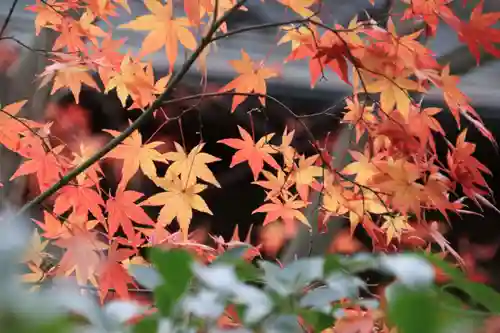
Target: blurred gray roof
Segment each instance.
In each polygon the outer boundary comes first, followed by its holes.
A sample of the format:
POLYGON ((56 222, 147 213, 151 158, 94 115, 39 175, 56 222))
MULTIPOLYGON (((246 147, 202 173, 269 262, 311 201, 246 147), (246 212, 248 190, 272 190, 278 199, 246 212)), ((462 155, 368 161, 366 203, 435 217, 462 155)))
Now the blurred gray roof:
MULTIPOLYGON (((266 63, 270 65, 282 65, 283 59, 289 52, 289 45, 275 46, 279 37, 277 28, 247 32, 218 42, 218 52, 212 52, 208 59, 209 77, 216 78, 220 80, 228 80, 234 77, 233 70, 226 61, 240 58, 240 51, 243 47, 253 59, 266 59, 266 63)), ((492 61, 467 73, 462 79, 461 87, 477 106, 495 106, 500 104, 500 61, 492 61)), ((238 15, 237 20, 230 22, 231 26, 242 26, 258 24, 273 21, 284 21, 291 18, 284 10, 283 6, 272 0, 267 0, 264 5, 258 0, 247 0, 248 13, 238 15)), ((328 13, 328 22, 334 21, 344 25, 355 15, 366 9, 372 8, 367 0, 329 0, 324 2, 324 12, 328 13)), ((35 2, 35 0, 19 0, 14 14, 7 31, 7 35, 11 35, 28 44, 32 41, 34 28, 33 23, 34 14, 24 10, 24 7, 35 2)), ((282 76, 279 80, 287 86, 310 90, 309 83, 309 71, 306 62, 291 62, 283 66, 282 76)), ((437 37, 429 43, 429 47, 439 56, 446 54, 460 46, 455 33, 446 26, 439 28, 437 37)), ((142 42, 143 34, 128 30, 117 30, 114 33, 115 38, 127 37, 125 48, 137 54, 142 42)), ((349 88, 334 75, 328 75, 328 82, 320 82, 315 89, 327 92, 347 92, 349 88)), ((133 15, 142 15, 148 13, 141 0, 129 0, 133 15)), ((164 52, 158 52, 150 58, 157 69, 166 68, 168 64, 164 56, 164 52)), ((0 21, 2 23, 12 3, 12 0, 0 0, 0 21)), ((111 22, 115 25, 127 22, 134 18, 124 11, 120 16, 111 22)), ((441 100, 441 95, 436 91, 430 91, 427 98, 441 100)), ((180 48, 176 66, 182 64, 184 51, 180 48)), ((376 0, 377 5, 383 5, 385 0, 376 0)), ((498 0, 489 0, 496 3, 500 3, 498 0)), ((191 75, 196 75, 194 68, 191 75)))

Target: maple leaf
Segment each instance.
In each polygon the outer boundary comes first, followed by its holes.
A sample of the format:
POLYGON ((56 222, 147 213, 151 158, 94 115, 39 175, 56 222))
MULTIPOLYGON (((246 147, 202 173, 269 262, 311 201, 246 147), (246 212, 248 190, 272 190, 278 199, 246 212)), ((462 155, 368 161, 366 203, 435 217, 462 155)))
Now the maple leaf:
POLYGON ((48 244, 48 240, 42 241, 39 233, 37 229, 35 229, 32 234, 31 239, 23 256, 22 261, 24 263, 28 263, 30 262, 34 264, 38 267, 42 264, 44 258, 47 254, 42 251, 46 248, 48 244))
MULTIPOLYGON (((73 153, 74 158, 72 164, 77 166, 84 162, 94 154, 100 148, 100 144, 95 141, 91 141, 86 143, 80 143, 80 153, 73 153)), ((98 187, 100 178, 104 173, 99 163, 95 163, 84 171, 76 177, 77 183, 79 184, 83 183, 87 178, 98 187)))
POLYGON ((221 187, 207 164, 220 161, 220 159, 206 153, 201 152, 205 144, 201 143, 194 147, 187 155, 182 146, 176 142, 173 143, 177 152, 167 152, 164 156, 166 159, 173 162, 169 167, 167 172, 171 173, 174 176, 180 176, 181 181, 187 186, 191 186, 196 184, 196 179, 198 178, 217 187, 221 187))
POLYGON ((355 127, 356 135, 356 142, 358 142, 361 137, 367 130, 369 125, 374 123, 376 119, 373 113, 373 107, 371 106, 361 105, 359 102, 358 96, 354 94, 354 97, 348 98, 345 99, 347 112, 343 115, 342 122, 350 124, 355 127))
POLYGON ((61 175, 68 165, 67 161, 60 154, 65 147, 61 145, 54 148, 50 151, 46 152, 41 145, 36 150, 32 150, 29 159, 23 162, 11 177, 10 180, 26 175, 35 174, 39 187, 42 192, 47 189, 58 181, 59 181, 61 175))
POLYGON ((405 117, 407 119, 410 112, 411 98, 408 94, 407 90, 422 91, 418 83, 401 76, 391 78, 381 77, 372 82, 366 84, 365 88, 367 93, 380 93, 380 98, 382 111, 387 114, 390 114, 396 106, 405 117))
POLYGON ((319 156, 318 154, 305 158, 304 156, 300 156, 299 162, 296 168, 291 172, 290 178, 295 184, 298 193, 300 198, 305 201, 308 201, 309 189, 315 180, 315 177, 319 177, 323 176, 325 170, 321 167, 314 165, 319 156))
POLYGON ((129 240, 133 240, 136 236, 132 222, 132 221, 144 225, 155 225, 154 221, 145 213, 143 209, 135 203, 144 196, 144 194, 136 191, 126 191, 122 189, 118 189, 115 197, 110 197, 106 202, 106 208, 108 212, 108 220, 107 227, 110 239, 117 231, 119 226, 121 226, 126 235, 129 240))
POLYGON ((42 79, 40 87, 44 86, 53 79, 53 85, 50 93, 53 94, 57 91, 63 88, 69 88, 75 99, 77 105, 79 102, 79 97, 82 85, 83 84, 99 91, 100 90, 89 72, 89 67, 82 63, 79 58, 69 55, 65 55, 64 57, 60 57, 56 59, 51 59, 54 63, 46 67, 40 75, 42 79))
MULTIPOLYGON (((140 168, 144 175, 153 180, 157 178, 156 168, 154 162, 158 162, 167 163, 165 157, 159 152, 155 148, 163 144, 163 142, 156 141, 145 144, 142 143, 142 137, 139 131, 137 129, 119 145, 109 153, 105 157, 123 160, 122 178, 119 185, 125 187, 125 186, 139 169, 140 168)), ((120 132, 112 130, 103 130, 114 137, 118 136, 120 132)))
POLYGON ((36 0, 36 4, 26 7, 25 9, 32 12, 37 13, 36 17, 34 21, 35 25, 35 32, 37 36, 38 36, 42 28, 47 27, 55 30, 61 23, 64 16, 59 13, 64 12, 71 8, 70 3, 68 2, 58 2, 58 0, 36 0))
POLYGON ((387 239, 387 245, 395 238, 400 240, 403 233, 414 230, 408 222, 408 217, 404 215, 398 215, 393 217, 389 216, 384 216, 385 221, 380 228, 386 231, 387 239))
POLYGON ((376 188, 380 189, 380 192, 388 193, 392 194, 391 199, 392 205, 405 214, 410 210, 414 212, 419 216, 421 208, 420 201, 422 197, 423 186, 416 181, 421 177, 419 168, 418 166, 403 159, 399 159, 395 160, 391 158, 389 160, 377 162, 376 165, 379 172, 371 178, 370 184, 376 188))
POLYGON ((285 33, 278 42, 277 45, 280 45, 284 43, 290 42, 291 46, 292 52, 298 48, 303 44, 307 44, 313 38, 315 38, 314 33, 315 32, 314 27, 310 27, 303 25, 297 27, 293 25, 281 27, 281 29, 285 31, 285 33))
POLYGON ((349 190, 343 188, 341 185, 330 182, 326 179, 329 177, 325 177, 325 190, 323 191, 322 202, 322 208, 328 213, 324 216, 324 220, 327 220, 332 215, 342 215, 348 212, 347 205, 348 207, 348 202, 346 198, 351 194, 349 190))
POLYGON ((119 4, 123 8, 130 14, 131 10, 127 0, 83 0, 87 4, 86 8, 93 12, 97 16, 104 19, 107 23, 106 16, 117 16, 115 3, 119 4))
POLYGON ((53 45, 53 51, 62 50, 65 46, 69 52, 79 52, 85 50, 84 38, 90 40, 93 44, 97 44, 97 40, 96 37, 105 37, 106 33, 102 29, 97 26, 92 24, 96 19, 93 13, 89 11, 85 11, 80 17, 78 21, 68 16, 64 16, 58 28, 59 34, 53 45))
POLYGON ((113 289, 120 298, 129 298, 129 293, 128 289, 130 285, 137 287, 133 279, 127 271, 122 263, 122 261, 127 259, 134 255, 135 251, 130 249, 118 248, 118 242, 113 242, 109 249, 105 260, 101 261, 97 271, 99 286, 99 292, 102 303, 107 295, 110 289, 113 289))
POLYGON ((66 237, 69 235, 69 231, 66 225, 63 224, 53 215, 44 210, 43 212, 44 216, 44 224, 40 221, 33 219, 33 221, 43 230, 42 237, 49 239, 54 239, 66 237))
POLYGON ((284 163, 284 170, 290 171, 293 166, 296 158, 297 158, 298 154, 294 147, 291 146, 294 136, 296 130, 288 131, 286 126, 282 136, 282 140, 280 145, 275 148, 280 152, 283 157, 284 163))
POLYGON ((350 198, 347 202, 347 206, 349 210, 349 218, 351 230, 351 234, 353 234, 358 224, 362 223, 365 228, 365 223, 363 223, 367 218, 371 220, 370 214, 378 214, 389 213, 388 209, 380 196, 367 189, 362 189, 359 194, 350 198))
POLYGON ((422 18, 428 27, 427 31, 429 36, 435 36, 439 23, 439 19, 440 17, 449 25, 455 28, 459 26, 460 22, 459 18, 455 16, 452 10, 449 8, 450 0, 403 0, 403 2, 411 6, 405 10, 403 14, 402 20, 405 20, 415 18, 422 18))
MULTIPOLYGON (((358 151, 350 150, 349 152, 353 158, 355 162, 352 162, 345 167, 342 171, 343 174, 348 175, 356 175, 354 181, 358 184, 363 185, 367 185, 369 181, 374 175, 378 173, 376 166, 366 155, 358 151)), ((376 160, 377 158, 373 159, 376 160)))
POLYGON ((280 169, 278 169, 276 177, 273 173, 265 170, 261 171, 264 176, 267 180, 263 180, 255 181, 252 183, 260 186, 269 191, 267 194, 266 200, 283 192, 290 194, 289 190, 293 183, 290 179, 286 177, 285 173, 280 169))
POLYGON ((131 109, 136 108, 144 108, 153 103, 156 98, 156 95, 162 93, 171 76, 171 73, 155 82, 154 81, 153 69, 151 63, 147 64, 135 61, 129 56, 124 56, 118 69, 105 73, 108 77, 102 78, 107 81, 105 93, 116 88, 116 92, 123 106, 126 107, 128 95, 134 102, 130 107, 131 109))
POLYGON ((277 149, 272 146, 268 143, 274 135, 274 133, 268 134, 261 138, 255 143, 254 140, 246 130, 239 126, 238 127, 239 132, 242 139, 237 139, 231 138, 220 140, 217 143, 222 143, 230 147, 238 150, 233 156, 230 166, 231 168, 247 160, 256 182, 259 173, 262 171, 265 162, 277 170, 281 168, 271 155, 277 153, 277 149))
MULTIPOLYGON (((230 61, 231 65, 240 75, 219 90, 221 92, 225 92, 233 90, 238 93, 242 93, 247 94, 252 93, 265 95, 267 91, 266 86, 266 80, 278 76, 278 71, 272 68, 264 67, 262 62, 259 64, 253 62, 248 54, 243 49, 241 50, 242 60, 234 60, 230 61)), ((233 98, 231 112, 234 112, 237 106, 247 99, 248 95, 235 95, 233 98)), ((265 105, 266 98, 263 96, 259 96, 258 98, 262 105, 265 105)))
POLYGON ((26 273, 21 276, 21 280, 26 283, 31 283, 35 284, 30 288, 30 291, 35 291, 40 289, 40 284, 44 279, 46 275, 46 273, 38 266, 32 263, 27 263, 27 267, 30 271, 30 273, 26 273))
POLYGON ((464 141, 467 134, 467 129, 464 129, 457 138, 455 147, 447 153, 447 160, 450 170, 450 174, 453 180, 457 181, 461 185, 465 195, 474 200, 477 198, 477 195, 483 195, 488 193, 489 187, 482 173, 492 175, 491 171, 474 157, 471 155, 475 152, 476 144, 464 141))
POLYGON ((304 214, 299 209, 307 207, 308 203, 301 200, 295 200, 296 196, 289 198, 283 202, 279 199, 275 197, 270 198, 271 203, 264 204, 252 212, 252 214, 257 213, 267 213, 263 223, 263 226, 275 221, 282 220, 285 226, 285 232, 287 236, 291 236, 295 235, 296 227, 295 221, 296 219, 310 228, 310 224, 304 214))
POLYGON ((288 7, 298 14, 303 17, 309 17, 313 16, 314 12, 308 7, 310 7, 318 1, 316 0, 279 0, 277 1, 284 5, 288 7))
POLYGON ((170 71, 172 71, 177 57, 178 49, 178 42, 188 49, 193 50, 196 48, 197 42, 192 32, 187 28, 189 25, 189 21, 186 17, 177 18, 173 18, 173 1, 169 1, 163 6, 159 0, 145 0, 144 3, 151 14, 141 16, 130 22, 119 26, 121 28, 142 31, 150 31, 143 41, 141 49, 141 56, 147 55, 160 49, 165 45, 166 55, 170 65, 170 71))
POLYGON ((74 213, 78 216, 87 217, 89 211, 93 216, 102 221, 104 220, 101 206, 104 206, 104 202, 101 196, 91 187, 94 187, 94 183, 90 179, 76 186, 71 184, 63 187, 58 193, 54 203, 54 213, 60 215, 66 212, 72 208, 74 213))
POLYGON ((54 244, 62 248, 67 249, 60 261, 57 271, 62 271, 64 275, 68 276, 74 273, 77 281, 79 285, 86 285, 86 281, 90 281, 94 286, 98 286, 95 275, 101 261, 100 251, 107 249, 107 245, 98 240, 96 232, 85 230, 81 228, 72 228, 70 237, 62 238, 55 241, 54 244))
POLYGON ((192 213, 193 209, 207 214, 214 215, 199 194, 199 193, 206 189, 207 185, 196 184, 186 187, 178 177, 173 178, 158 178, 155 180, 156 184, 163 188, 166 192, 155 194, 144 201, 139 205, 156 206, 163 206, 158 217, 158 224, 162 226, 169 225, 176 217, 179 224, 184 239, 187 239, 190 222, 192 218, 192 213))
POLYGON ((8 149, 12 151, 16 151, 19 147, 21 138, 20 133, 24 132, 29 128, 29 124, 23 125, 24 119, 17 117, 17 115, 23 107, 26 104, 27 100, 23 100, 1 107, 0 118, 0 143, 8 149))
POLYGON ((490 27, 500 20, 500 13, 496 12, 483 14, 484 0, 481 0, 473 10, 471 14, 469 22, 460 22, 460 27, 458 31, 458 36, 460 41, 466 43, 470 51, 475 58, 479 66, 480 59, 480 47, 482 46, 485 51, 496 57, 500 57, 500 50, 495 47, 495 43, 500 43, 500 30, 492 28, 490 27))
POLYGON ((118 72, 125 56, 119 51, 127 39, 123 38, 118 40, 112 40, 112 34, 107 34, 100 44, 92 44, 84 50, 85 54, 91 63, 97 65, 97 69, 105 87, 108 87, 108 82, 113 72, 113 71, 118 72))

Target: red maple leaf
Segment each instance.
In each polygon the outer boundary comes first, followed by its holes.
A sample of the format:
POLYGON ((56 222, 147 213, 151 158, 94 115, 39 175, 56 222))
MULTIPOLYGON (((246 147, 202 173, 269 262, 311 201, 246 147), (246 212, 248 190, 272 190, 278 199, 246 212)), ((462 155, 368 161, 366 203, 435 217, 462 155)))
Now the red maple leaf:
POLYGON ((115 197, 110 197, 105 204, 108 212, 108 233, 111 238, 117 231, 120 225, 130 241, 136 238, 136 234, 133 226, 132 221, 145 225, 155 225, 154 221, 144 212, 143 208, 139 207, 135 202, 143 197, 145 195, 139 192, 128 190, 119 189, 117 192, 115 197))
POLYGON ((101 206, 104 206, 104 202, 100 195, 92 188, 95 184, 90 179, 86 179, 82 184, 74 185, 71 184, 63 187, 59 192, 59 193, 55 200, 54 207, 54 213, 60 215, 73 208, 73 213, 79 216, 86 216, 90 212, 93 216, 102 221, 104 220, 101 206))
POLYGON ((118 249, 118 243, 114 241, 109 249, 106 260, 102 261, 97 271, 99 286, 99 291, 101 302, 105 299, 110 289, 114 290, 119 298, 129 298, 129 285, 137 287, 133 279, 129 274, 121 262, 135 254, 135 250, 122 248, 118 249))
POLYGON ((469 22, 461 22, 458 32, 459 40, 467 44, 471 52, 479 65, 480 59, 480 47, 482 46, 485 51, 496 57, 500 57, 500 50, 495 47, 495 43, 500 43, 500 30, 492 28, 490 27, 500 20, 500 12, 487 13, 483 13, 484 0, 481 0, 477 6, 474 9, 471 14, 469 22))

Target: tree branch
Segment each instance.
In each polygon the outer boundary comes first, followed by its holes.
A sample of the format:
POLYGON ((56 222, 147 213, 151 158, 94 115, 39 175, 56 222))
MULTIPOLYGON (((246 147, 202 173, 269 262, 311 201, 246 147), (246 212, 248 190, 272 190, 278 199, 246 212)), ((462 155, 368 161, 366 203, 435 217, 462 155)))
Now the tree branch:
POLYGON ((14 0, 10 8, 7 16, 0 30, 0 37, 2 37, 7 28, 8 25, 12 17, 14 11, 17 5, 18 1, 19 0, 14 0))
POLYGON ((33 207, 39 204, 52 195, 69 182, 103 157, 139 128, 153 113, 172 93, 177 85, 184 77, 194 63, 203 51, 210 43, 213 35, 232 13, 239 9, 247 0, 239 0, 238 3, 229 10, 218 20, 214 20, 208 32, 202 39, 198 47, 184 64, 180 70, 169 82, 163 94, 158 97, 147 110, 119 135, 110 141, 102 148, 79 166, 72 170, 59 181, 47 190, 39 195, 20 209, 17 215, 23 215, 33 207))

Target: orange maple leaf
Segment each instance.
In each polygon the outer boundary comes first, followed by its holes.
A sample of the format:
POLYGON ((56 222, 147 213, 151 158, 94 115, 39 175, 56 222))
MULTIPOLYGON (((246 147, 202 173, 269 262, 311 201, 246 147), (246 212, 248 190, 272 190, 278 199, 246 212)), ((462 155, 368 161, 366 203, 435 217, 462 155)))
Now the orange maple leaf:
MULTIPOLYGON (((167 163, 165 157, 159 152, 155 148, 164 143, 161 142, 152 142, 145 144, 142 143, 142 137, 139 131, 137 129, 119 145, 105 156, 109 158, 122 159, 123 161, 122 178, 120 182, 120 186, 125 187, 130 180, 139 169, 140 168, 144 175, 151 179, 156 179, 157 175, 156 169, 154 162, 158 162, 167 163)), ((120 132, 113 130, 103 130, 115 137, 119 135, 120 132)))
POLYGON ((239 132, 242 139, 237 139, 231 138, 220 140, 217 142, 225 144, 233 148, 238 150, 233 156, 230 166, 231 168, 240 163, 247 161, 252 171, 255 180, 257 180, 259 174, 262 170, 265 162, 277 170, 281 169, 276 160, 270 155, 278 152, 278 150, 268 143, 274 135, 274 133, 268 134, 261 138, 255 144, 254 140, 246 130, 239 126, 238 127, 239 132))
POLYGON ((63 238, 69 236, 69 231, 66 225, 61 223, 54 215, 44 210, 43 212, 44 216, 44 222, 39 221, 34 219, 33 220, 44 232, 40 235, 44 237, 44 238, 51 239, 63 238))
POLYGON ((413 212, 420 217, 421 206, 421 202, 423 191, 423 185, 417 182, 421 176, 419 166, 402 159, 395 160, 390 158, 386 161, 380 161, 376 163, 377 169, 380 171, 370 179, 370 184, 373 189, 378 189, 382 192, 391 194, 391 200, 393 207, 397 209, 405 215, 409 210, 413 212))
POLYGON ((284 199, 283 201, 275 197, 270 198, 271 203, 264 204, 252 212, 252 214, 257 213, 266 213, 266 215, 263 226, 275 221, 282 220, 285 226, 285 233, 287 236, 291 236, 295 235, 296 229, 296 219, 310 228, 310 225, 306 217, 299 209, 307 207, 308 203, 301 200, 295 200, 296 196, 284 199))
POLYGON ((143 41, 141 49, 141 57, 154 52, 165 46, 166 55, 170 65, 170 71, 172 71, 177 57, 178 49, 178 42, 188 49, 193 50, 196 48, 197 42, 192 32, 187 28, 190 24, 186 17, 177 18, 173 18, 173 1, 169 1, 163 6, 159 0, 145 0, 144 3, 151 14, 141 16, 136 19, 125 24, 120 25, 119 28, 130 29, 140 31, 150 31, 143 41))
POLYGON ((103 221, 104 219, 101 206, 104 206, 104 202, 101 196, 91 187, 94 187, 94 183, 89 179, 80 184, 79 185, 66 185, 59 191, 54 203, 54 213, 60 215, 73 208, 73 213, 78 216, 87 217, 89 212, 99 220, 103 221))
POLYGON ((61 23, 64 16, 60 13, 66 11, 71 8, 71 2, 60 2, 57 0, 36 0, 36 4, 24 8, 29 11, 33 12, 37 14, 34 22, 35 24, 35 32, 37 36, 38 36, 42 28, 47 27, 55 30, 61 23))
POLYGON ((128 0, 83 0, 87 4, 86 6, 90 11, 107 22, 107 16, 117 16, 115 3, 120 5, 123 8, 130 14, 131 10, 128 4, 128 0))
MULTIPOLYGON (((263 95, 265 95, 267 91, 266 86, 266 80, 278 76, 278 71, 272 68, 264 67, 262 62, 259 64, 253 62, 248 54, 243 50, 241 50, 242 58, 241 60, 234 60, 230 61, 231 65, 240 75, 218 91, 225 92, 233 90, 238 93, 248 94, 253 93, 263 95)), ((237 95, 233 97, 231 112, 235 111, 236 107, 249 97, 246 95, 237 95)), ((259 100, 265 107, 266 96, 259 96, 259 100)))
POLYGON ((27 100, 23 100, 1 107, 0 118, 0 144, 1 144, 10 150, 15 151, 19 148, 21 136, 19 135, 23 132, 27 131, 30 126, 28 123, 24 124, 24 119, 17 117, 17 115, 24 105, 26 104, 27 100))
POLYGON ((59 180, 69 164, 60 153, 65 148, 62 145, 54 148, 47 152, 44 149, 40 144, 37 148, 32 150, 28 160, 24 161, 10 178, 12 180, 18 177, 31 174, 35 174, 39 187, 42 192, 47 189, 59 180))
POLYGON ((132 240, 136 236, 132 222, 133 221, 140 224, 147 225, 155 225, 154 221, 145 213, 143 209, 135 203, 145 195, 139 192, 128 190, 130 191, 125 191, 122 189, 118 189, 115 197, 110 197, 106 202, 106 208, 108 212, 108 232, 110 239, 117 231, 120 225, 128 239, 132 240))

